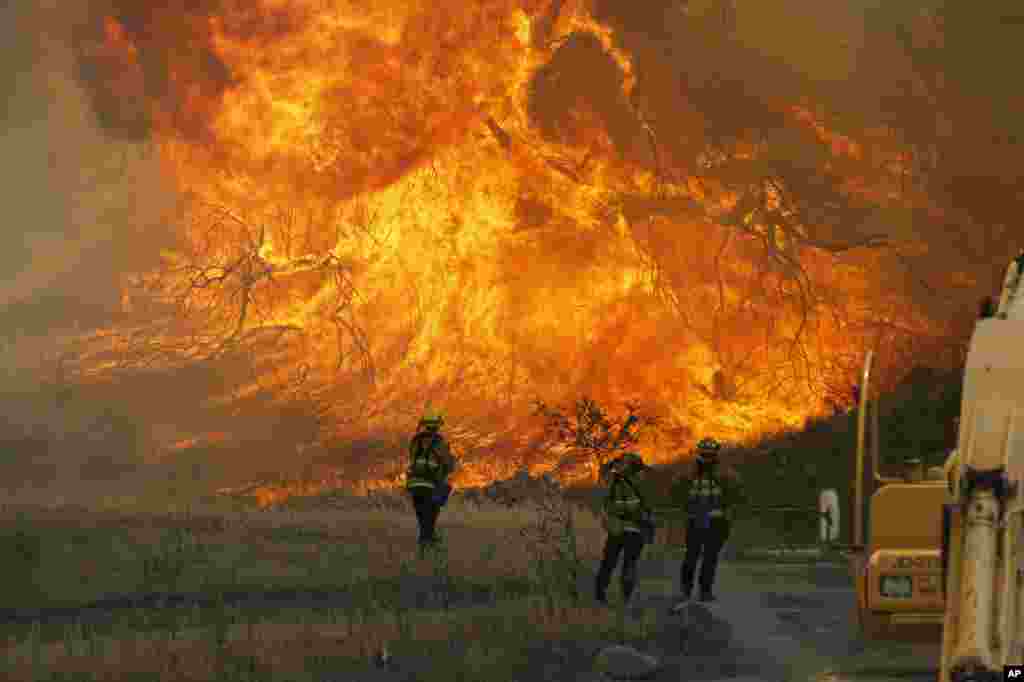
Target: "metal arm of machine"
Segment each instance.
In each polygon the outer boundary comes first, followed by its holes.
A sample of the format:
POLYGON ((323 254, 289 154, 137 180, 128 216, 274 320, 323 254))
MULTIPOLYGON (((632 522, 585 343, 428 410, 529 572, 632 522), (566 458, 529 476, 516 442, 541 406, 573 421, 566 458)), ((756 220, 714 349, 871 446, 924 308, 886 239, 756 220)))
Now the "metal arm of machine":
POLYGON ((873 356, 873 352, 869 350, 866 356, 861 380, 860 403, 858 409, 857 451, 856 455, 855 478, 854 546, 863 546, 864 540, 863 517, 863 498, 864 494, 863 485, 864 450, 866 421, 866 410, 868 403, 868 388, 873 356))
POLYGON ((988 318, 979 321, 972 336, 965 371, 958 449, 947 461, 951 498, 943 541, 946 583, 945 614, 940 682, 975 682, 1002 679, 1003 665, 1024 663, 1024 496, 1024 381, 1024 361, 1018 347, 1024 335, 1024 320, 988 318))
POLYGON ((874 406, 872 412, 872 423, 871 436, 872 450, 871 454, 872 458, 872 476, 873 480, 876 485, 884 485, 892 483, 900 483, 903 479, 892 477, 883 477, 880 473, 880 436, 881 432, 879 423, 880 419, 880 415, 881 395, 874 402, 874 406))
POLYGON ((867 420, 870 409, 872 420, 870 438, 872 477, 873 484, 885 484, 901 482, 901 479, 880 476, 879 452, 880 448, 879 400, 875 400, 873 407, 869 398, 871 387, 871 375, 874 353, 870 349, 866 355, 862 373, 860 399, 858 415, 857 445, 855 479, 854 547, 864 547, 865 541, 863 523, 864 495, 864 470, 865 448, 867 444, 867 420))

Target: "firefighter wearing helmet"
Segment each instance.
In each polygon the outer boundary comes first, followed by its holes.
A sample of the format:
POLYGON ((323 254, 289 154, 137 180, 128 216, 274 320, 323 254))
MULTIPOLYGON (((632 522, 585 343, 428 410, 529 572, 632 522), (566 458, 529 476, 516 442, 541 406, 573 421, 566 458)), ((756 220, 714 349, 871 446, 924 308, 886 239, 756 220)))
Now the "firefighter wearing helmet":
POLYGON ((458 467, 447 442, 440 432, 444 422, 443 414, 429 409, 419 421, 418 428, 409 445, 410 462, 406 477, 406 487, 412 499, 419 527, 419 544, 421 552, 438 541, 435 530, 437 518, 451 491, 448 478, 458 467))
POLYGON ((609 481, 608 493, 604 501, 602 518, 607 537, 600 566, 596 577, 595 596, 598 602, 607 605, 607 590, 620 556, 624 556, 620 575, 623 600, 628 602, 635 588, 637 580, 637 564, 645 543, 652 540, 653 530, 652 515, 642 493, 644 474, 650 469, 636 452, 628 452, 601 468, 602 478, 609 481))
POLYGON ((681 567, 680 584, 683 604, 692 596, 698 561, 701 563, 699 579, 700 601, 715 601, 714 584, 719 555, 729 535, 732 508, 742 501, 743 495, 739 479, 734 473, 723 471, 719 463, 720 444, 712 438, 705 438, 697 444, 694 472, 677 480, 672 489, 671 496, 675 504, 687 507, 686 553, 681 567))

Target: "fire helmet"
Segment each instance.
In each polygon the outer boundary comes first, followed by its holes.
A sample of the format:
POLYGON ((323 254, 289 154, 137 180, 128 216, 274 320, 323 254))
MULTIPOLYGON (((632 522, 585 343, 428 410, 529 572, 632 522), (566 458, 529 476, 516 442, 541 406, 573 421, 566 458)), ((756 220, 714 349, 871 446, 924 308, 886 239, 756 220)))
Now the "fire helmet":
POLYGON ((444 425, 444 415, 439 411, 431 410, 427 410, 418 423, 420 427, 432 430, 438 430, 444 425))
POLYGON ((639 454, 635 452, 626 452, 619 459, 624 469, 631 470, 636 470, 649 469, 639 454))
POLYGON ((601 466, 601 477, 628 475, 643 470, 650 469, 644 463, 641 456, 634 452, 627 452, 601 466))
POLYGON ((704 438, 697 444, 697 462, 703 464, 716 462, 721 446, 718 441, 712 438, 704 438))

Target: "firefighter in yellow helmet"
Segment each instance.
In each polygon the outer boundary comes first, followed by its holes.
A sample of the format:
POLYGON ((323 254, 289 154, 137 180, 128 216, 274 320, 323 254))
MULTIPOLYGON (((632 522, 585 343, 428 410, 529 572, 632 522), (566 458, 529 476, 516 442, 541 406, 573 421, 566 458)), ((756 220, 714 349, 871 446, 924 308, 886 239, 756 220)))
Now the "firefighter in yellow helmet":
POLYGON ((622 570, 620 575, 623 598, 628 602, 635 588, 637 579, 637 566, 644 544, 652 539, 653 525, 650 510, 641 493, 641 479, 649 468, 637 453, 627 452, 603 468, 604 477, 610 479, 608 494, 604 502, 603 515, 604 526, 608 534, 602 559, 596 579, 595 594, 598 603, 607 604, 606 592, 620 556, 624 552, 622 570))
POLYGON ((406 487, 412 500, 419 526, 419 543, 421 550, 438 542, 435 530, 437 518, 451 491, 448 478, 457 468, 457 462, 451 452, 449 445, 440 432, 444 422, 443 414, 429 410, 419 422, 417 431, 409 443, 410 462, 406 478, 406 487))
POLYGON ((676 504, 685 505, 688 513, 685 557, 681 567, 680 586, 684 602, 690 599, 693 589, 698 560, 701 564, 699 581, 701 602, 715 601, 713 589, 719 555, 728 537, 731 523, 731 508, 742 501, 743 493, 737 476, 720 468, 717 457, 722 446, 713 438, 705 438, 698 443, 695 474, 676 481, 670 494, 676 504))

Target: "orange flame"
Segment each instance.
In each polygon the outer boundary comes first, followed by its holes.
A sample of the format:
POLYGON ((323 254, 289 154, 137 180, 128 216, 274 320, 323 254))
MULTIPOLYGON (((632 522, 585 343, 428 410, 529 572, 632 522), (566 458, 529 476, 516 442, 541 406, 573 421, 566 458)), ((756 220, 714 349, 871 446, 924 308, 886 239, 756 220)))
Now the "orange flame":
MULTIPOLYGON (((813 310, 810 322, 785 306, 785 277, 762 270, 755 242, 672 207, 713 200, 691 182, 667 183, 619 155, 606 127, 583 105, 571 112, 572 144, 546 140, 526 113, 530 79, 551 48, 531 48, 533 24, 545 2, 501 0, 449 11, 420 3, 288 3, 259 0, 243 11, 189 23, 188 35, 205 36, 210 57, 227 74, 211 89, 198 60, 167 57, 179 109, 203 117, 206 133, 196 136, 181 112, 155 117, 161 155, 190 199, 181 226, 186 247, 166 255, 165 296, 187 296, 200 332, 226 336, 268 330, 293 329, 256 360, 261 383, 236 388, 232 398, 269 387, 292 399, 298 367, 312 378, 302 389, 326 406, 338 432, 406 431, 428 396, 447 407, 451 421, 465 427, 455 443, 478 442, 484 433, 519 433, 535 422, 527 410, 531 398, 570 399, 584 392, 611 406, 634 398, 662 406, 671 427, 692 426, 684 439, 643 445, 653 459, 673 457, 697 432, 742 440, 779 427, 797 427, 824 407, 824 380, 852 380, 832 357, 859 349, 865 334, 813 310), (805 328, 810 339, 799 371, 784 340, 805 328), (262 13, 280 20, 277 31, 251 19, 262 13), (227 281, 231 286, 194 286, 200 269, 206 282, 227 281), (653 208, 631 214, 640 197, 653 208), (715 253, 720 247, 727 255, 719 270, 715 253)), ((801 261, 810 278, 837 297, 837 309, 853 317, 859 301, 872 296, 869 256, 838 264, 830 254, 807 252, 801 261)), ((566 9, 558 30, 591 32, 621 69, 626 100, 636 80, 630 56, 577 3, 566 9)), ((791 111, 838 155, 860 158, 860 144, 825 129, 805 107, 791 111)), ((140 53, 116 21, 107 20, 107 46, 135 65, 140 53)), ((484 483, 496 475, 483 456, 460 474, 460 484, 484 483)), ((488 457, 511 457, 514 445, 488 457)), ((260 492, 263 500, 278 500, 279 492, 260 492)))

